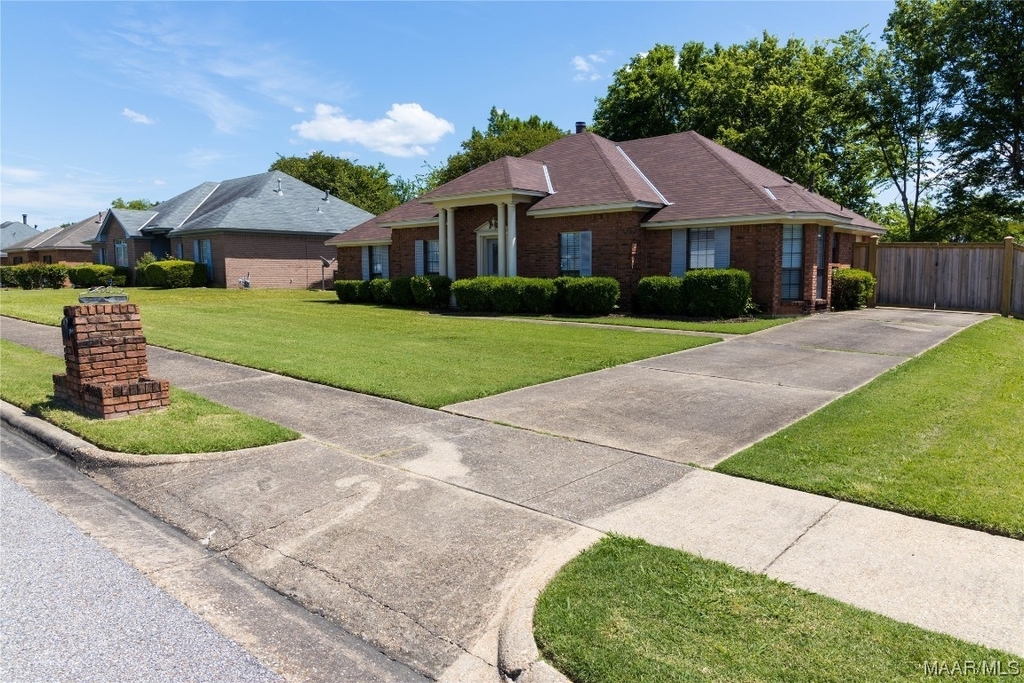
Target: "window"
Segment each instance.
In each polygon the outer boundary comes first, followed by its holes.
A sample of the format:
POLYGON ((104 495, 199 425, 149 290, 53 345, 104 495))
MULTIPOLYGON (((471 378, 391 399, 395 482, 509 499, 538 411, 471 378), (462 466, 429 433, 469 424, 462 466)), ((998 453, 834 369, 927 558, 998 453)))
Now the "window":
POLYGON ((387 246, 379 245, 370 247, 370 279, 387 278, 387 261, 388 253, 387 246))
POLYGON ((581 275, 581 233, 560 233, 560 275, 567 276, 577 276, 581 275))
POLYGON ((48 255, 44 255, 46 256, 43 256, 43 263, 46 264, 52 264, 52 256, 48 255))
POLYGON ((183 260, 183 243, 178 243, 176 246, 175 255, 178 260, 183 260))
POLYGON ((213 280, 212 244, 210 239, 193 240, 193 260, 197 263, 203 263, 206 267, 208 280, 213 280))
POLYGON ((24 259, 20 256, 14 256, 12 261, 12 265, 17 265, 22 264, 23 260, 24 259))
POLYGON ((425 243, 425 273, 428 275, 436 275, 440 273, 439 264, 439 247, 438 240, 427 240, 425 243))
POLYGON ((114 244, 115 248, 115 266, 120 267, 128 267, 127 240, 116 240, 114 244))
POLYGON ((783 227, 782 252, 782 270, 781 299, 790 301, 802 299, 803 240, 803 225, 787 225, 783 227))
POLYGON ((715 268, 715 229, 690 229, 689 237, 688 269, 715 268))
POLYGON ((104 248, 101 247, 97 249, 96 259, 97 257, 97 264, 102 265, 106 263, 105 257, 105 253, 104 248))

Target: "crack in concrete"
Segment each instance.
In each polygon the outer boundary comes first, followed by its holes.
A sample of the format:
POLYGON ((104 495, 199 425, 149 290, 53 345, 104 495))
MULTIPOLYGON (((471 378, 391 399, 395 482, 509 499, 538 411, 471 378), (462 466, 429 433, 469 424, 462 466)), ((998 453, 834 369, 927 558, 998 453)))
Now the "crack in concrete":
POLYGON ((790 543, 769 562, 760 572, 766 574, 773 565, 785 554, 791 549, 812 529, 816 526, 833 510, 843 501, 835 501, 833 505, 829 506, 823 513, 808 526, 790 543))

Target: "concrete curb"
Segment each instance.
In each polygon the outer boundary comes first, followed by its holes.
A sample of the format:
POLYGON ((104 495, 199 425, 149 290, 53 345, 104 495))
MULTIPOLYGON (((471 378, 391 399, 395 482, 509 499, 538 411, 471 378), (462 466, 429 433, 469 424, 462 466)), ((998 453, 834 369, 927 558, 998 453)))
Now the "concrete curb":
POLYGON ((26 433, 82 466, 95 468, 108 467, 144 467, 158 465, 211 461, 240 456, 263 447, 211 453, 183 454, 165 454, 143 455, 106 451, 37 417, 30 414, 18 407, 0 400, 0 421, 14 429, 26 433))
POLYGON ((533 636, 533 624, 534 608, 540 593, 564 564, 605 535, 593 529, 582 527, 568 537, 555 540, 542 551, 534 562, 521 573, 508 601, 501 619, 498 637, 498 669, 504 680, 516 683, 570 683, 566 677, 546 663, 540 660, 540 655, 533 636))

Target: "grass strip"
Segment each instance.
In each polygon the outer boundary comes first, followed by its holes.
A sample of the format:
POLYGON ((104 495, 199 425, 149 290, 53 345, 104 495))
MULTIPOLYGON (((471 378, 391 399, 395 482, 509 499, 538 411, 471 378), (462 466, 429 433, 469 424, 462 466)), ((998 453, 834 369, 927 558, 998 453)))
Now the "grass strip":
POLYGON ((61 359, 5 341, 0 339, 0 398, 40 417, 67 431, 75 434, 105 450, 139 454, 167 454, 217 452, 274 444, 299 438, 298 433, 262 419, 246 415, 188 392, 171 387, 171 404, 165 411, 145 414, 114 420, 105 420, 87 417, 54 400, 52 374, 64 372, 64 364, 61 359))
MULTIPOLYGON (((432 315, 425 312, 339 303, 334 293, 287 290, 239 290, 205 289, 156 290, 130 289, 130 301, 139 304, 144 331, 151 344, 332 386, 433 408, 712 343, 717 339, 677 335, 660 335, 622 330, 522 323, 513 321, 432 315)), ((76 302, 77 293, 72 290, 8 291, 0 295, 0 313, 56 326, 62 317, 62 307, 76 302)))
POLYGON ((1024 538, 1024 321, 996 317, 968 328, 932 350, 900 366, 801 421, 720 463, 715 470, 859 503, 1018 538, 1024 538))
POLYGON ((628 681, 835 683, 854 681, 934 681, 940 668, 973 663, 997 663, 1007 672, 1019 658, 868 612, 760 575, 738 570, 725 564, 631 538, 613 536, 601 540, 565 566, 541 594, 534 617, 535 635, 544 657, 576 683, 617 683, 628 681))

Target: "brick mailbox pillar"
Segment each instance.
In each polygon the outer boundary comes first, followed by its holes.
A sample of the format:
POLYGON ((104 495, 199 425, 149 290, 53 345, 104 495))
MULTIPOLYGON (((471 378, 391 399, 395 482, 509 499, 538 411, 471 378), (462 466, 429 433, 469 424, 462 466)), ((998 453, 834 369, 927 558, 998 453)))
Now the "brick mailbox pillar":
POLYGON ((120 303, 89 305, 65 306, 62 332, 67 373, 53 376, 55 397, 64 401, 93 416, 109 419, 165 408, 169 405, 169 381, 148 378, 146 347, 137 304, 120 303))

